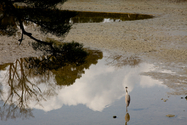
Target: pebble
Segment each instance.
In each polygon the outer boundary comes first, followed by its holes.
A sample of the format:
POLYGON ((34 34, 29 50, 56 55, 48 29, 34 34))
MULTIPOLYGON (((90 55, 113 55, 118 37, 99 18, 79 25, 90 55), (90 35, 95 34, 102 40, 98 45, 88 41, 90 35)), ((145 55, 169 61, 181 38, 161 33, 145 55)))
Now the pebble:
POLYGON ((117 116, 113 116, 113 118, 117 118, 117 116))

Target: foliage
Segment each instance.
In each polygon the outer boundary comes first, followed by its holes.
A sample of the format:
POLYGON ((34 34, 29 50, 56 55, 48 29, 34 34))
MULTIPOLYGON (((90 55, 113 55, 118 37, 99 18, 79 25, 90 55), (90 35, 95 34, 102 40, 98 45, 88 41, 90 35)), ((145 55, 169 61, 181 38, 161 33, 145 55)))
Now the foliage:
POLYGON ((22 32, 21 38, 19 39, 20 43, 20 45, 23 40, 23 36, 25 35, 29 37, 37 42, 42 42, 40 43, 46 42, 35 38, 30 32, 26 31, 26 30, 23 24, 25 21, 28 25, 28 21, 30 23, 36 24, 38 28, 39 27, 41 32, 47 34, 47 33, 51 33, 52 35, 61 36, 65 36, 69 31, 71 27, 71 25, 69 22, 70 18, 76 15, 76 12, 64 11, 58 10, 58 9, 54 7, 59 3, 63 3, 67 0, 4 0, 0 1, 0 34, 3 35, 13 36, 18 30, 21 30, 22 32), (20 5, 24 4, 24 7, 17 6, 17 4, 20 5))
POLYGON ((62 4, 68 0, 1 0, 0 3, 11 4, 20 3, 25 4, 29 7, 34 8, 55 8, 55 7, 58 3, 62 3, 62 4))
POLYGON ((77 65, 83 64, 88 54, 83 48, 83 45, 75 42, 67 43, 65 43, 61 44, 51 40, 47 42, 52 44, 49 46, 44 43, 33 43, 33 47, 36 51, 37 50, 45 51, 47 56, 43 56, 42 59, 35 59, 32 65, 34 66, 36 63, 36 68, 40 63, 40 68, 45 71, 46 70, 57 69, 62 66, 67 64, 67 63, 71 64, 73 63, 77 65))
POLYGON ((76 12, 65 11, 61 11, 57 9, 52 9, 54 10, 48 9, 42 9, 38 8, 34 9, 30 8, 27 8, 23 9, 19 9, 20 12, 23 17, 22 18, 23 20, 31 22, 40 26, 40 30, 45 34, 50 33, 57 36, 62 36, 69 32, 70 28, 71 28, 71 24, 69 23, 69 19, 77 14, 76 13, 76 12))

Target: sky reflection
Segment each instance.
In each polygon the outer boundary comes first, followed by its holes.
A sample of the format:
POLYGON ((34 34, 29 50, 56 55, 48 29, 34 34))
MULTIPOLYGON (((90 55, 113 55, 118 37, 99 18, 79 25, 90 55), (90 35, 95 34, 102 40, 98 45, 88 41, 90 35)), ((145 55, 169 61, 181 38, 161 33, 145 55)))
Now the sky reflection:
POLYGON ((132 91, 135 86, 139 86, 143 88, 147 88, 157 86, 164 86, 157 80, 151 79, 150 77, 146 76, 139 75, 140 73, 145 72, 152 70, 154 70, 154 65, 150 64, 144 63, 139 64, 139 66, 135 67, 126 66, 117 70, 115 67, 106 65, 105 59, 102 60, 98 61, 98 65, 91 65, 89 69, 85 70, 85 74, 79 79, 77 79, 75 83, 73 85, 64 87, 56 92, 58 95, 47 100, 46 101, 44 100, 40 102, 42 106, 42 107, 39 105, 35 105, 35 102, 31 103, 30 107, 38 109, 41 109, 45 111, 49 111, 60 108, 64 105, 73 106, 80 104, 86 105, 89 108, 94 111, 102 111, 103 109, 117 100, 121 98, 125 95, 125 87, 128 86, 129 88, 129 93, 132 91))
MULTIPOLYGON (((61 108, 63 105, 74 106, 81 104, 85 105, 89 108, 94 111, 102 111, 106 107, 110 105, 117 100, 121 98, 125 95, 125 87, 128 86, 129 94, 136 85, 142 88, 147 88, 157 86, 165 86, 157 80, 152 79, 151 77, 147 76, 140 75, 140 73, 147 72, 154 69, 154 65, 145 63, 141 63, 137 66, 133 67, 128 65, 120 68, 113 67, 115 66, 106 65, 106 60, 105 58, 98 61, 97 65, 91 65, 90 68, 85 70, 85 74, 83 74, 81 78, 76 80, 74 84, 70 86, 59 87, 54 84, 56 84, 55 75, 49 72, 50 77, 46 81, 44 77, 38 78, 40 77, 28 78, 33 83, 37 83, 40 81, 44 81, 37 86, 43 91, 47 91, 49 89, 46 84, 50 84, 50 87, 53 88, 53 96, 48 97, 45 99, 40 100, 39 104, 35 101, 30 101, 27 106, 31 108, 40 109, 45 111, 49 111, 61 108)), ((8 96, 9 90, 7 84, 3 83, 3 90, 5 95, 0 98, 5 101, 8 96)), ((0 72, 1 78, 0 76, 2 82, 5 77, 9 69, 0 72)), ((19 98, 14 98, 15 102, 19 98)), ((111 61, 110 59, 107 61, 111 61)))
MULTIPOLYGON (((115 63, 113 56, 103 53, 103 58, 93 63, 86 68, 79 78, 78 77, 72 85, 58 85, 55 76, 54 72, 51 71, 42 76, 28 77, 26 78, 32 83, 36 83, 37 87, 41 89, 44 99, 39 100, 37 99, 32 99, 27 101, 28 108, 24 111, 28 113, 16 116, 16 123, 7 117, 9 120, 5 122, 1 121, 0 122, 6 125, 10 124, 21 125, 25 124, 29 125, 41 123, 42 124, 48 125, 52 124, 57 125, 64 123, 65 124, 75 124, 79 125, 96 124, 110 125, 117 124, 124 124, 133 125, 131 124, 149 125, 150 123, 154 125, 158 124, 173 125, 179 123, 182 125, 186 125, 186 100, 184 95, 182 100, 180 96, 169 96, 166 92, 170 91, 170 89, 167 85, 163 84, 162 80, 155 79, 146 74, 157 71, 155 65, 142 62, 138 59, 134 57, 127 57, 115 56, 119 59, 115 63), (125 87, 128 86, 128 90, 131 97, 131 102, 127 113, 125 102, 125 87), (170 119, 165 116, 171 114, 176 116, 170 119), (45 92, 51 91, 52 95, 48 96, 45 92), (46 79, 46 75, 50 75, 49 79, 46 79), (112 118, 117 115, 116 119, 112 118)), ((1 89, 3 91, 1 98, 4 104, 10 93, 10 88, 6 81, 10 68, 6 64, 3 69, 1 65, 0 75, 1 89)), ((7 102, 7 107, 1 106, 1 115, 6 111, 6 115, 13 114, 11 109, 8 113, 7 109, 10 109, 11 104, 7 102)), ((18 98, 13 98, 15 103, 12 109, 17 105, 16 109, 19 112, 18 98)), ((168 70, 162 70, 161 73, 174 73, 168 70)), ((20 94, 22 91, 15 90, 20 94)), ((26 69, 24 73, 28 73, 26 69)))

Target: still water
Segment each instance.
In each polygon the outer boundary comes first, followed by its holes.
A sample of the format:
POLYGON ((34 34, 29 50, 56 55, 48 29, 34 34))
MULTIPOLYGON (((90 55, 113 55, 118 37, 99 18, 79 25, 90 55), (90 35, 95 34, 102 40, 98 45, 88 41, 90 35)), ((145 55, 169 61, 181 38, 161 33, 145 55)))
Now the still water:
MULTIPOLYGON (((187 100, 185 99, 186 95, 177 95, 167 94, 173 91, 170 87, 167 86, 160 80, 144 74, 155 71, 159 72, 157 69, 158 67, 152 64, 146 63, 137 57, 127 57, 120 55, 112 55, 106 52, 94 51, 89 58, 90 61, 78 67, 75 67, 71 65, 64 66, 57 70, 50 70, 42 74, 35 72, 38 70, 29 70, 26 59, 19 59, 14 62, 15 63, 0 65, 0 85, 1 90, 0 115, 1 119, 0 124, 5 125, 63 125, 124 125, 180 125, 186 125, 187 121, 187 100), (125 88, 127 85, 129 93, 131 97, 131 101, 127 111, 126 112, 125 95, 125 88), (174 117, 167 117, 168 114, 175 115, 174 117)), ((161 71, 169 74, 174 72, 168 71, 161 71)))
MULTIPOLYGON (((140 20, 153 18, 153 16, 151 15, 141 14, 123 13, 115 13, 99 12, 92 12, 78 11, 74 11, 78 14, 74 17, 70 18, 70 22, 73 23, 101 23, 114 22, 129 21, 140 20)), ((73 10, 72 12, 74 12, 73 10)))

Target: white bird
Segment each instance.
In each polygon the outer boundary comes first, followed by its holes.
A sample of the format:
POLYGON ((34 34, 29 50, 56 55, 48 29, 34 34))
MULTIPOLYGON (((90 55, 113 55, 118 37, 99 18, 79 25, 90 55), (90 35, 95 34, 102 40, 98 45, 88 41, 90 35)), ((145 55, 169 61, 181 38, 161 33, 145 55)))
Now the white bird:
POLYGON ((130 95, 128 93, 127 88, 129 87, 125 87, 126 91, 125 100, 126 106, 126 111, 128 106, 129 106, 130 102, 130 95))

